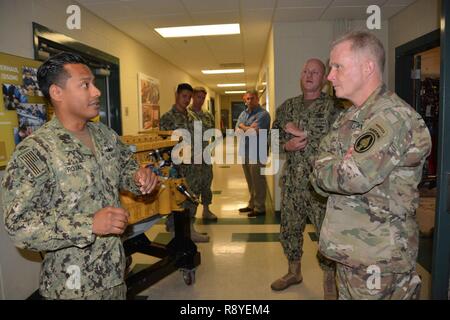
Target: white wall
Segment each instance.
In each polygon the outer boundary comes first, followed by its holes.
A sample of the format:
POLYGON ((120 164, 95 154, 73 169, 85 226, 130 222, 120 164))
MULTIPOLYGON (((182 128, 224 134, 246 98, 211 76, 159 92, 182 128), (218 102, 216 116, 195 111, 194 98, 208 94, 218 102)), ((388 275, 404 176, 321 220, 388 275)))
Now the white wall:
MULTIPOLYGON (((275 89, 275 75, 274 44, 274 33, 272 28, 270 32, 267 44, 264 58, 259 71, 258 79, 257 83, 261 83, 263 81, 267 81, 266 88, 266 93, 264 94, 268 96, 268 106, 265 107, 269 112, 271 118, 271 122, 273 122, 277 105, 276 106, 275 89)), ((279 188, 276 188, 275 185, 278 184, 278 175, 267 175, 266 178, 267 183, 269 192, 274 205, 274 209, 278 211, 280 207, 279 201, 280 195, 275 192, 279 192, 279 188)), ((274 161, 273 156, 270 161, 274 161)))
POLYGON ((389 87, 391 90, 395 90, 395 48, 428 33, 440 28, 440 0, 419 0, 389 19, 389 48, 388 53, 391 58, 389 61, 389 87))
POLYGON ((20 0, 16 1, 0 1, 0 51, 24 57, 33 58, 32 22, 36 22, 47 27, 52 30, 66 35, 85 44, 115 56, 120 59, 120 82, 122 106, 123 134, 135 134, 139 130, 138 105, 137 72, 142 72, 160 80, 160 100, 161 114, 169 110, 174 102, 174 91, 178 83, 187 82, 194 86, 201 85, 208 89, 208 97, 214 97, 216 93, 197 80, 148 49, 140 43, 131 38, 89 11, 81 7, 81 30, 69 30, 66 26, 66 8, 74 1, 66 0, 20 0), (128 108, 128 115, 125 113, 128 108))

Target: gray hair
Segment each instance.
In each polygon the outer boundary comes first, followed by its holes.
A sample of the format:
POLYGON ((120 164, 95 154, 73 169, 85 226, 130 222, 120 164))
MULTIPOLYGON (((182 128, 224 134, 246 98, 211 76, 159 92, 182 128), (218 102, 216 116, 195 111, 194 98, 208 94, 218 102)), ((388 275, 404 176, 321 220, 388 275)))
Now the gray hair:
POLYGON ((365 31, 353 31, 343 35, 332 43, 332 49, 343 42, 347 41, 351 41, 351 50, 355 52, 365 50, 369 52, 373 57, 379 68, 381 74, 383 74, 385 65, 386 57, 385 51, 384 47, 382 43, 376 36, 369 32, 365 31))

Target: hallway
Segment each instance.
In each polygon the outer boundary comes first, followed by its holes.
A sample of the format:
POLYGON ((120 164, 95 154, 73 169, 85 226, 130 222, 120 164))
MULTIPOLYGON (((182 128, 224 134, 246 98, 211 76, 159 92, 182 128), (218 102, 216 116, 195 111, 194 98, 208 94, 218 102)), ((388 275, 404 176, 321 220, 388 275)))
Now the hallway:
MULTIPOLYGON (((196 272, 195 284, 187 287, 180 271, 175 272, 141 293, 138 298, 154 300, 216 300, 220 299, 255 300, 319 300, 323 298, 322 273, 316 258, 317 243, 312 225, 307 225, 304 236, 304 254, 302 262, 303 283, 289 287, 286 291, 276 292, 270 289, 271 282, 287 272, 287 264, 278 238, 279 228, 279 220, 272 209, 267 211, 267 217, 248 218, 237 209, 247 205, 248 191, 241 165, 215 165, 212 190, 214 194, 211 210, 220 218, 217 223, 204 224, 199 218, 196 222, 196 229, 200 232, 207 232, 210 236, 210 242, 197 244, 202 261, 196 272)), ((161 221, 145 232, 149 238, 161 243, 167 243, 170 239, 170 234, 165 232, 165 224, 161 221)), ((418 269, 423 281, 421 299, 430 299, 430 274, 418 264, 418 269)), ((153 263, 158 260, 141 254, 134 254, 132 267, 140 268, 139 265, 153 263)), ((197 213, 197 217, 201 217, 201 206, 197 213)))

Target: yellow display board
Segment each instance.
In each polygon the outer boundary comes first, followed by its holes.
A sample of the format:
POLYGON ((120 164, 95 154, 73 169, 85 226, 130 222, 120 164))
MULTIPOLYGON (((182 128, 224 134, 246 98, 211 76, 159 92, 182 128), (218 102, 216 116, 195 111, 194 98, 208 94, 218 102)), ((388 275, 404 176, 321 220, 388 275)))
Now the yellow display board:
POLYGON ((30 59, 2 53, 0 53, 0 82, 2 89, 2 95, 0 98, 0 169, 4 169, 16 145, 28 135, 39 127, 46 121, 48 112, 46 103, 37 85, 36 72, 41 62, 30 59))

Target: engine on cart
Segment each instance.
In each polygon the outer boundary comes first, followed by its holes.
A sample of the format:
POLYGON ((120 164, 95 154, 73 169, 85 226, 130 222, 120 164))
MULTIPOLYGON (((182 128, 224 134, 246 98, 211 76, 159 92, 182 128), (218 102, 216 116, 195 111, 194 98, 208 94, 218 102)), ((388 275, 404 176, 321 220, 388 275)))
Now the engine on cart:
POLYGON ((128 298, 132 298, 142 291, 176 270, 181 270, 185 283, 189 285, 195 282, 195 269, 200 263, 200 254, 190 237, 190 220, 189 211, 183 208, 183 203, 188 200, 198 205, 198 199, 189 191, 184 178, 179 175, 177 168, 171 161, 171 150, 177 143, 166 138, 171 132, 154 131, 150 133, 121 137, 122 141, 129 145, 140 165, 150 168, 159 178, 159 186, 152 194, 137 196, 128 192, 121 192, 120 198, 123 207, 130 212, 129 226, 124 236, 124 246, 127 259, 127 265, 131 265, 131 255, 137 252, 161 258, 160 261, 136 273, 132 271, 126 276, 127 292, 128 298), (149 240, 145 234, 149 228, 163 217, 172 213, 174 217, 175 231, 174 238, 166 245, 156 243, 149 240))

